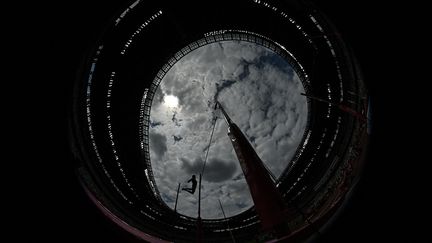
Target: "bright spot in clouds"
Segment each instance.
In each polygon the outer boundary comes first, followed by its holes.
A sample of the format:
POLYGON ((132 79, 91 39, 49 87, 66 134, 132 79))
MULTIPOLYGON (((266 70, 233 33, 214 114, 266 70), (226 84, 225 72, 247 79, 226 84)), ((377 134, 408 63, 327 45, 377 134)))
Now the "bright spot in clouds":
POLYGON ((164 98, 164 105, 170 108, 175 108, 177 107, 179 102, 177 97, 173 95, 165 95, 164 98))

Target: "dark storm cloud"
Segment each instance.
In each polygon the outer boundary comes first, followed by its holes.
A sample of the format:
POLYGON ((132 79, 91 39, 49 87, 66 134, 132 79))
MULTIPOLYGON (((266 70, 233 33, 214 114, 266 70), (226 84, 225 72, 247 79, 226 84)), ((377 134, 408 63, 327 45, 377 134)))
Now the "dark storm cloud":
POLYGON ((235 162, 231 161, 225 161, 218 159, 211 159, 206 165, 205 172, 203 178, 205 180, 211 182, 222 182, 231 179, 236 171, 237 171, 237 167, 235 162))
POLYGON ((153 153, 160 159, 163 158, 163 157, 167 151, 167 144, 166 146, 167 138, 163 135, 158 133, 152 132, 150 134, 150 148, 153 153))
POLYGON ((188 174, 197 174, 201 173, 202 168, 203 164, 203 160, 199 158, 198 158, 193 161, 191 161, 186 158, 181 158, 180 160, 182 163, 182 169, 188 174))
MULTIPOLYGON (((222 182, 231 179, 237 170, 236 162, 230 161, 226 161, 219 159, 210 159, 206 164, 204 172, 203 180, 210 182, 222 182)), ((185 158, 181 158, 182 167, 186 172, 188 174, 197 174, 201 173, 203 166, 203 159, 195 159, 193 162, 185 158)))

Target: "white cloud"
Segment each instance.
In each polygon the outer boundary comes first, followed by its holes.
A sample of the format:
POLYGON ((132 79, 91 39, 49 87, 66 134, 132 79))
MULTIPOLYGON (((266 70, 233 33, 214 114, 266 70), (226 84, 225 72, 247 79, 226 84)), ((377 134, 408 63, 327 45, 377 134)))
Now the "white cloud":
MULTIPOLYGON (((300 142, 305 128, 307 112, 306 98, 299 94, 304 91, 300 81, 288 64, 270 50, 247 42, 225 41, 204 46, 190 53, 173 66, 162 81, 155 95, 151 112, 151 122, 158 125, 151 127, 150 144, 152 165, 157 186, 163 198, 170 207, 174 207, 175 196, 178 182, 185 184, 193 172, 197 175, 201 171, 209 141, 214 116, 218 117, 205 171, 203 183, 201 211, 202 218, 222 218, 218 203, 220 199, 228 216, 232 216, 249 208, 253 203, 232 145, 227 136, 227 126, 223 121, 220 111, 213 111, 215 97, 222 104, 233 120, 247 136, 261 158, 275 175, 279 176, 288 164, 300 142), (178 97, 178 106, 170 107, 162 104, 166 95, 178 97)), ((197 192, 193 195, 182 191, 179 197, 177 208, 178 212, 193 217, 197 217, 197 192)))

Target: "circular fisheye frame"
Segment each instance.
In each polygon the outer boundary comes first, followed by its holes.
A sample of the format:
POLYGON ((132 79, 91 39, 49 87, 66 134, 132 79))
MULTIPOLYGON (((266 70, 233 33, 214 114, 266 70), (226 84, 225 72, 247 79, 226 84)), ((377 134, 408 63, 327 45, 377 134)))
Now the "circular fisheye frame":
POLYGON ((79 159, 78 176, 88 196, 108 218, 133 235, 150 242, 189 242, 306 241, 318 236, 337 216, 358 181, 365 157, 369 132, 368 97, 357 62, 331 23, 312 5, 303 1, 222 0, 214 4, 204 3, 136 0, 111 20, 84 62, 75 84, 71 123, 71 143, 75 157, 79 159))

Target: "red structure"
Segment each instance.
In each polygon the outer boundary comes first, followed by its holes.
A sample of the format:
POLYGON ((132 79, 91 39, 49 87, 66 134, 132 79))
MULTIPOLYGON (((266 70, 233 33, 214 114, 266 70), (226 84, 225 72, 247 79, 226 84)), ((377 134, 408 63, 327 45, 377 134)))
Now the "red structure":
POLYGON ((217 105, 221 110, 229 127, 228 130, 228 135, 232 143, 246 179, 258 215, 261 221, 262 226, 264 231, 272 231, 276 233, 280 236, 289 234, 289 230, 285 222, 284 211, 284 204, 281 196, 273 181, 264 166, 262 161, 256 153, 254 149, 236 124, 232 121, 218 101, 217 105))
POLYGON ((311 99, 326 103, 331 104, 338 107, 341 110, 350 114, 359 120, 363 122, 367 122, 366 111, 367 113, 367 104, 366 107, 362 112, 359 112, 352 108, 346 105, 342 104, 337 104, 324 99, 302 93, 300 94, 311 99))

